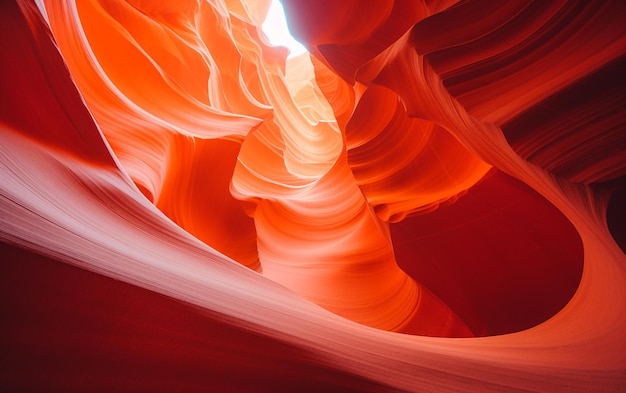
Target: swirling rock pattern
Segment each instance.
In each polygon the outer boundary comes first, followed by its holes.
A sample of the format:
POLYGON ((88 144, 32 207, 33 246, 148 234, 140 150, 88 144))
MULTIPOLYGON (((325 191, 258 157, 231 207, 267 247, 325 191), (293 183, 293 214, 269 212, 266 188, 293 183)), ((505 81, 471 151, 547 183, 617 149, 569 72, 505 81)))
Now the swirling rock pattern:
POLYGON ((146 391, 620 391, 626 383, 626 315, 626 262, 623 218, 626 147, 623 82, 626 7, 620 1, 515 1, 496 6, 486 1, 284 1, 292 31, 312 53, 287 60, 287 49, 270 46, 259 28, 270 4, 265 0, 158 1, 69 1, 1 2, 0 209, 2 320, 2 390, 15 391, 141 390, 146 391))

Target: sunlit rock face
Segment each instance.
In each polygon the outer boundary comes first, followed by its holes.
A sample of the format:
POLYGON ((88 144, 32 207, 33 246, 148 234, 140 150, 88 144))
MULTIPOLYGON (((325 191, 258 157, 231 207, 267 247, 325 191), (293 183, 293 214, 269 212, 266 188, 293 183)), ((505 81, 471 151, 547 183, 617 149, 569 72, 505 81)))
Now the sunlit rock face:
POLYGON ((0 205, 2 272, 2 391, 144 390, 148 391, 620 391, 626 383, 626 265, 624 227, 626 152, 624 65, 626 7, 619 1, 508 2, 497 6, 485 1, 283 1, 292 32, 311 52, 287 61, 287 49, 270 45, 261 29, 269 1, 51 1, 1 3, 0 205))

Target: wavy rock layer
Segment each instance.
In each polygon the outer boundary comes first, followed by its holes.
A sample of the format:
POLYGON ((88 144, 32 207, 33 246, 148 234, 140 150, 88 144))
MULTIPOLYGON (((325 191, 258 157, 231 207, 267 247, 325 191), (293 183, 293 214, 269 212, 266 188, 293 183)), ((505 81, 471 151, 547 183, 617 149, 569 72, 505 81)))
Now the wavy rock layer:
POLYGON ((626 38, 622 23, 626 9, 620 2, 511 2, 491 10, 487 2, 344 1, 284 1, 294 34, 307 44, 312 54, 286 60, 287 50, 269 46, 259 28, 270 4, 265 1, 81 1, 2 2, 0 204, 2 272, 2 390, 80 391, 91 388, 144 390, 467 391, 618 391, 625 383, 626 271, 622 222, 626 149, 621 76, 626 38))

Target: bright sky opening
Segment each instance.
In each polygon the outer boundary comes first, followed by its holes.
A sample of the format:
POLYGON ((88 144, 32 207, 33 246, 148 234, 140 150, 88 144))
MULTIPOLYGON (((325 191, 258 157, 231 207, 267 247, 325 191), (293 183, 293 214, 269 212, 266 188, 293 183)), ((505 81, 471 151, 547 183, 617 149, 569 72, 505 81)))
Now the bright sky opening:
POLYGON ((307 51, 306 48, 292 37, 287 27, 287 23, 282 5, 279 0, 272 0, 267 17, 261 28, 266 34, 272 45, 277 46, 286 46, 290 51, 288 58, 290 58, 297 56, 307 51))

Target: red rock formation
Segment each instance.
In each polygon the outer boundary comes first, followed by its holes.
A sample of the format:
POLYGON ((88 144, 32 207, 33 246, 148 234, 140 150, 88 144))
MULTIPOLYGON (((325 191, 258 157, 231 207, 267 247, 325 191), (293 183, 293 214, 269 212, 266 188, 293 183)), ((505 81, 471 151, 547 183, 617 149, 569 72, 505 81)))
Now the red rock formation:
POLYGON ((270 47, 259 28, 269 4, 265 1, 83 1, 1 3, 0 208, 2 319, 2 389, 13 391, 155 390, 366 391, 620 391, 625 381, 626 273, 622 219, 626 152, 621 75, 626 38, 622 22, 626 9, 619 1, 510 2, 496 7, 489 2, 337 1, 284 1, 293 32, 313 54, 286 61, 286 49, 270 47))

